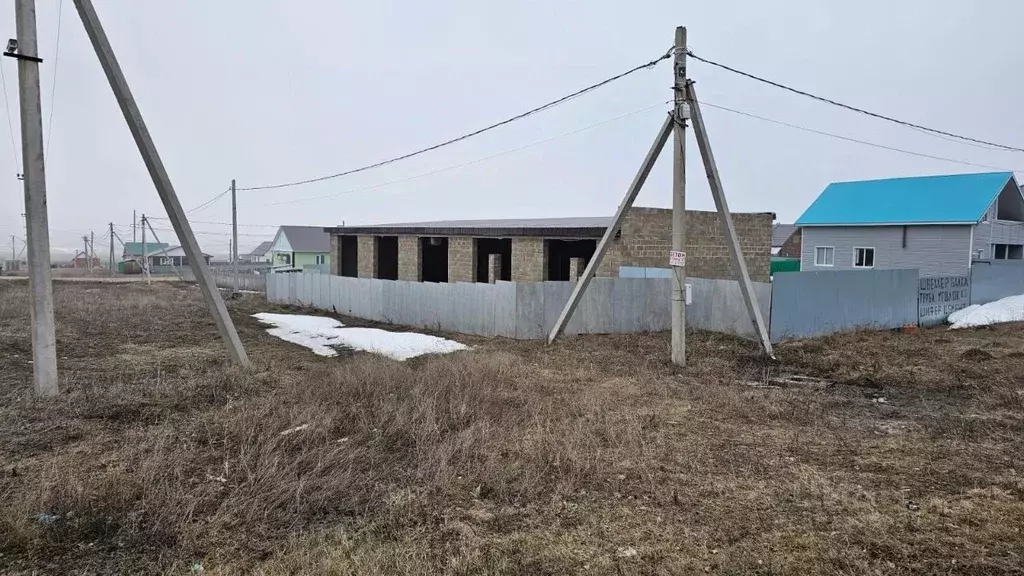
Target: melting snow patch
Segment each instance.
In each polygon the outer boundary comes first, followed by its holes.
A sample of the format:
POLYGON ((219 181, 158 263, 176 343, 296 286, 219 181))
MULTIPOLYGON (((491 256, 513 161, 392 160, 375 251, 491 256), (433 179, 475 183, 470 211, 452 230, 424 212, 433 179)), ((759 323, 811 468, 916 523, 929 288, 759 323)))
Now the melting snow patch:
POLYGON ((323 356, 337 356, 337 346, 380 354, 398 360, 402 360, 426 354, 440 354, 469 349, 464 344, 445 339, 417 333, 395 332, 372 328, 346 327, 341 323, 331 318, 303 315, 260 313, 252 315, 262 322, 274 326, 266 331, 276 337, 309 348, 316 354, 323 356))
POLYGON ((982 306, 980 305, 974 304, 961 309, 954 312, 949 315, 946 321, 950 324, 955 324, 982 306))
POLYGON ((949 319, 952 329, 967 328, 985 326, 999 323, 1024 321, 1024 295, 1016 295, 978 306, 971 306, 951 315, 949 319))

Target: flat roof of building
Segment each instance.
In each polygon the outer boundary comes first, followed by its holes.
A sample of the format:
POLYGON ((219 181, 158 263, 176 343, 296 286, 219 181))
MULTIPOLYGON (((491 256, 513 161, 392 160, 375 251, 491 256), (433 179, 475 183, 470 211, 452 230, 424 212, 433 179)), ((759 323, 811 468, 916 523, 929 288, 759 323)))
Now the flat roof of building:
POLYGON ((571 217, 563 218, 490 219, 486 220, 459 220, 330 227, 324 230, 330 234, 353 235, 395 236, 404 235, 429 236, 472 236, 489 237, 536 236, 574 238, 600 238, 614 219, 611 217, 571 217))

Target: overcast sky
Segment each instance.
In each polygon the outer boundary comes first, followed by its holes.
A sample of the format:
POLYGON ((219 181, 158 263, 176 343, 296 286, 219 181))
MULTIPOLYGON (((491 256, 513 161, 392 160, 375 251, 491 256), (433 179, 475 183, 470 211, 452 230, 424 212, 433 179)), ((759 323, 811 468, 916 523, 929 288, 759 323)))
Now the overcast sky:
MULTIPOLYGON (((942 0, 825 2, 819 0, 755 1, 481 1, 177 0, 173 1, 95 0, 96 7, 183 204, 189 209, 222 192, 234 177, 242 188, 334 173, 411 151, 490 124, 657 57, 670 48, 675 25, 687 25, 694 53, 886 115, 991 141, 1024 147, 1024 113, 1021 108, 1023 54, 1016 30, 1024 19, 1023 2, 942 0)), ((669 108, 671 66, 666 62, 557 108, 446 149, 380 169, 296 188, 238 193, 243 250, 271 237, 274 229, 248 225, 374 223, 447 219, 611 215, 669 108), (462 167, 395 183, 389 183, 493 156, 462 167)), ((55 249, 80 247, 80 235, 94 229, 99 240, 111 220, 128 237, 133 209, 149 214, 164 241, 173 241, 163 209, 70 0, 63 2, 59 58, 54 58, 59 0, 37 0, 44 116, 54 112, 46 167, 52 245, 55 249)), ((987 170, 877 149, 707 108, 704 115, 730 203, 734 211, 773 211, 783 223, 793 221, 829 181, 987 170)), ((1009 169, 1024 167, 1024 154, 989 150, 951 142, 805 99, 692 61, 688 69, 703 100, 794 124, 918 152, 1009 169)), ((23 234, 23 193, 12 151, 0 151, 3 205, 0 214, 0 246, 23 234)), ((191 217, 206 252, 227 253, 229 226, 204 222, 230 222, 228 197, 191 217)), ((637 203, 665 208, 671 204, 670 151, 666 151, 637 203)), ((693 139, 688 144, 688 207, 714 209, 693 139)), ((6 57, 2 61, 20 160, 16 64, 6 57)), ((13 1, 0 18, 7 37, 14 37, 13 1)))

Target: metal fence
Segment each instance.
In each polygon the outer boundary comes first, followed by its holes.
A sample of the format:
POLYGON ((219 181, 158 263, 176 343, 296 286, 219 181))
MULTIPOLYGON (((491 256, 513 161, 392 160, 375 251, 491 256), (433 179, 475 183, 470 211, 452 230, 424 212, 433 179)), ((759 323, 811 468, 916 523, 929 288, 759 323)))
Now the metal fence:
MULTIPOLYGON (((370 320, 473 334, 528 339, 545 338, 571 293, 574 284, 567 282, 515 283, 427 283, 341 277, 323 274, 298 273, 266 276, 268 301, 308 306, 370 320)), ((596 278, 592 282, 565 330, 567 334, 662 331, 670 328, 671 281, 667 279, 615 278, 596 278)), ((687 308, 688 326, 751 336, 753 332, 737 283, 726 280, 687 279, 692 284, 693 304, 687 308)), ((768 284, 754 283, 766 317, 770 306, 771 289, 768 284)))
POLYGON ((973 263, 971 271, 971 283, 970 304, 984 304, 1010 296, 1024 294, 1024 265, 1019 261, 1006 261, 1009 263, 1003 263, 996 261, 973 263))
POLYGON ((919 280, 918 304, 919 308, 919 325, 924 326, 933 326, 945 322, 949 315, 968 306, 971 300, 971 277, 966 275, 956 276, 924 277, 919 280))
MULTIPOLYGON (((266 291, 268 274, 239 273, 238 278, 238 289, 243 290, 260 292, 262 293, 266 291)), ((211 272, 218 287, 231 289, 234 288, 234 274, 230 271, 216 268, 212 268, 211 272)), ((173 273, 177 273, 182 280, 191 282, 195 281, 195 277, 190 267, 177 268, 173 273)))
POLYGON ((918 270, 862 270, 778 273, 773 277, 770 332, 772 340, 777 342, 784 339, 801 338, 864 328, 889 329, 918 323, 919 309, 919 293, 918 270))

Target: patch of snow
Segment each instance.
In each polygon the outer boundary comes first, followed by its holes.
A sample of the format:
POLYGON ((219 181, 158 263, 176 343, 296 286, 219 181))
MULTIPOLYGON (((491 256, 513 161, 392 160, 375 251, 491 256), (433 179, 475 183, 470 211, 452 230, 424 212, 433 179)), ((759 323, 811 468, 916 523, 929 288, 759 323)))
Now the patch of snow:
POLYGON ((284 340, 309 348, 316 354, 323 356, 337 356, 337 346, 380 354, 396 360, 404 360, 426 354, 441 354, 469 349, 465 345, 451 340, 417 333, 394 332, 373 328, 346 327, 335 319, 325 317, 288 314, 259 313, 252 315, 261 321, 274 327, 266 329, 268 333, 284 340))
POLYGON ((331 318, 313 316, 286 314, 258 313, 252 315, 262 322, 275 327, 267 329, 268 333, 283 340, 309 348, 317 355, 326 356, 336 356, 338 351, 330 346, 340 344, 337 340, 337 331, 345 326, 336 320, 331 318))
POLYGON ((967 309, 975 308, 966 314, 959 315, 955 319, 951 317, 951 329, 958 329, 985 326, 999 323, 1024 321, 1024 295, 1017 295, 1008 297, 976 307, 972 306, 967 309))
POLYGON ((949 315, 946 321, 950 324, 954 324, 971 313, 975 310, 981 307, 981 305, 975 304, 961 309, 954 312, 949 315))

